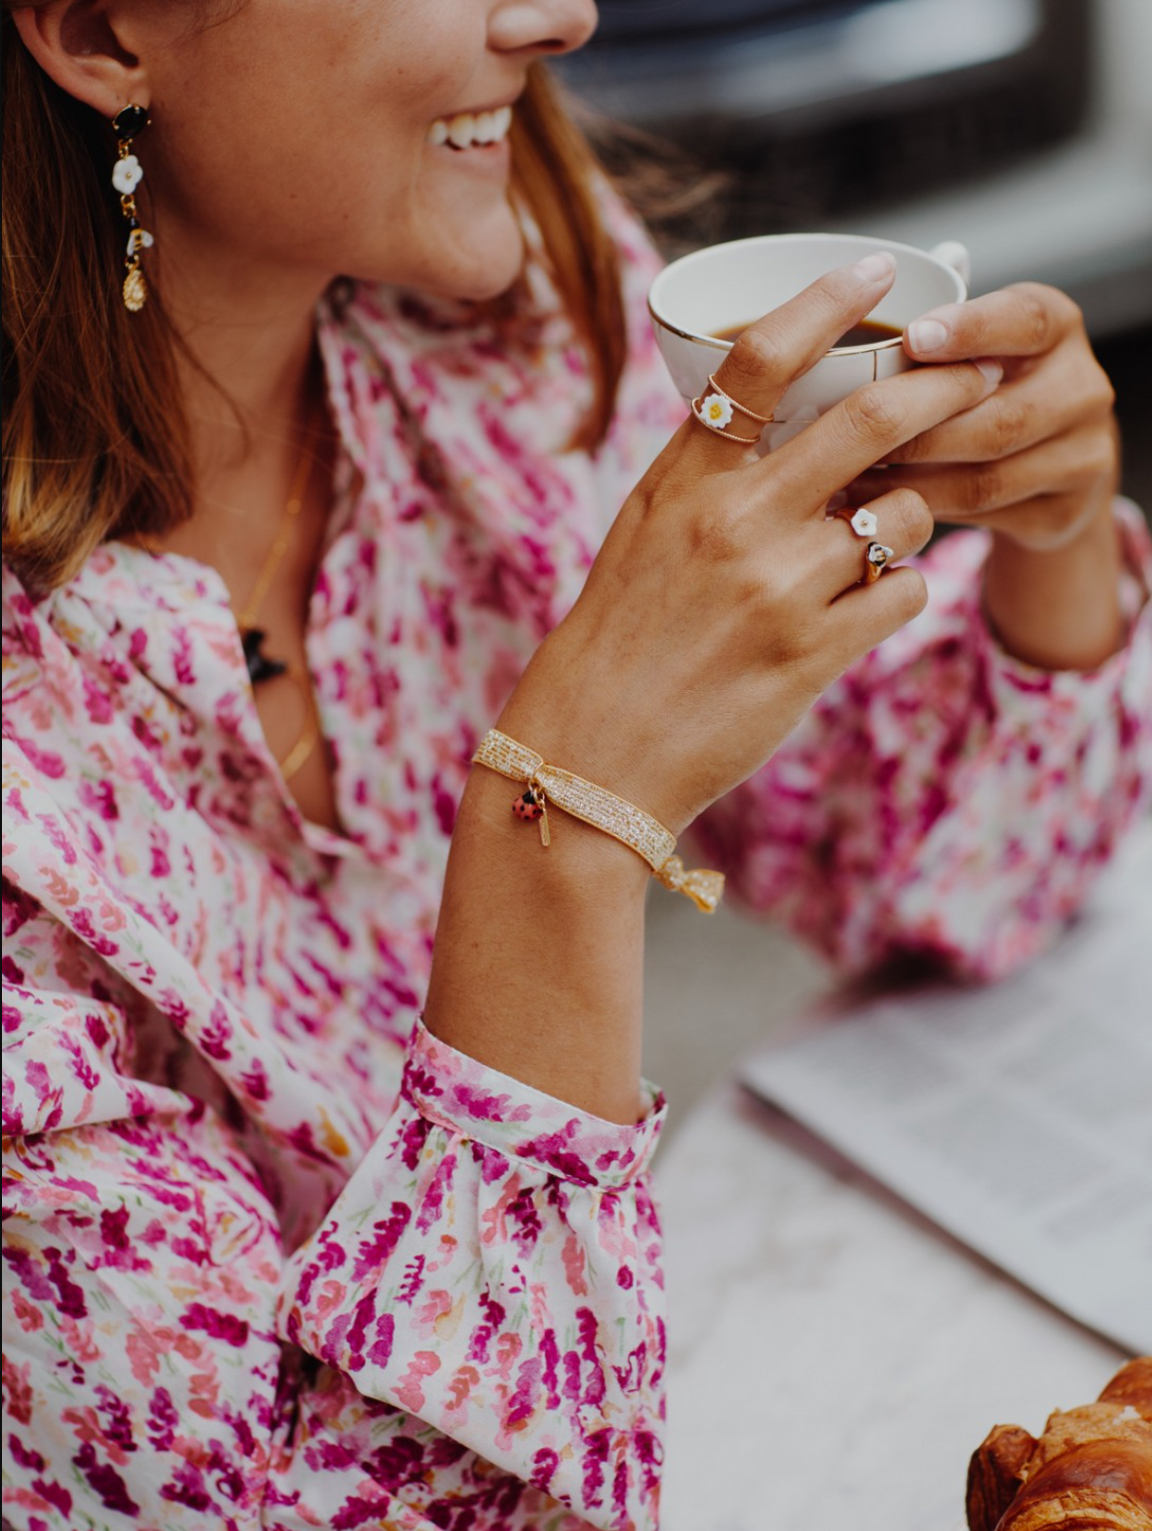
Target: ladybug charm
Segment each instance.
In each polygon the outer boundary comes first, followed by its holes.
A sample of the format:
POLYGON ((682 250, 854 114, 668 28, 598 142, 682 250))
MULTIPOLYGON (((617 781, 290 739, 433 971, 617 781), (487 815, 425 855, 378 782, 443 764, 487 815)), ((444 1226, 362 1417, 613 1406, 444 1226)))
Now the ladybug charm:
POLYGON ((529 784, 512 805, 513 814, 522 821, 532 823, 539 823, 541 843, 547 847, 550 843, 546 799, 543 791, 537 786, 529 784))
POLYGON ((544 811, 543 803, 540 796, 532 787, 528 787, 513 803, 513 813, 522 820, 528 822, 536 822, 542 818, 544 811))

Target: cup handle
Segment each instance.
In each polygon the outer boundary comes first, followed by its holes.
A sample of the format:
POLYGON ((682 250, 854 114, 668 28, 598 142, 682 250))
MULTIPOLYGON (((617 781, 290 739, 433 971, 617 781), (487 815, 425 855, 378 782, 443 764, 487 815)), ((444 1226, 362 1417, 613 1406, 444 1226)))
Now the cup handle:
POLYGON ((949 240, 939 244, 930 252, 934 258, 949 266, 959 274, 966 288, 970 287, 971 271, 971 256, 966 247, 958 241, 949 240))

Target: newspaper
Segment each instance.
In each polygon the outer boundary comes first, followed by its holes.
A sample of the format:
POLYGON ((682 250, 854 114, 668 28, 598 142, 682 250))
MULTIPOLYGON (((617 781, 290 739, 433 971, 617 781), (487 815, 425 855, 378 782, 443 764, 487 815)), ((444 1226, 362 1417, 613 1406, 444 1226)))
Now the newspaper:
POLYGON ((1130 1352, 1152 1353, 1152 825, 1143 824, 1106 876, 1085 913, 1050 954, 1006 982, 980 989, 938 988, 871 1000, 789 1043, 753 1056, 741 1071, 751 1089, 802 1122, 953 1235, 1074 1318, 1130 1352))

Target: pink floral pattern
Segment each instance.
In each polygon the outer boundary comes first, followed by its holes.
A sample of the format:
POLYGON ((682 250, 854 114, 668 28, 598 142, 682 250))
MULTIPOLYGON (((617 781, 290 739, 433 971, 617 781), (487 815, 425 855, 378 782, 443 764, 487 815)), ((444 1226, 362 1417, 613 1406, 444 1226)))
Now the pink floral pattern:
MULTIPOLYGON (((4 577, 6 1302, 4 1513, 16 1531, 227 1528, 517 1531, 656 1526, 661 1459, 663 1332, 658 1220, 646 1174, 664 1111, 654 1091, 636 1127, 609 1125, 477 1063, 432 1038, 418 1022, 449 839, 470 756, 536 645, 571 605, 622 498, 683 412, 664 379, 643 315, 652 254, 622 214, 634 353, 612 437, 594 459, 566 447, 589 390, 578 349, 539 275, 519 326, 502 334, 465 311, 367 288, 334 293, 318 327, 344 447, 343 492, 311 606, 308 644, 346 838, 304 823, 264 743, 224 586, 211 568, 115 543, 102 547, 68 586, 39 601, 4 577)), ((976 975, 1001 973, 1051 939, 1147 793, 1152 771, 1152 629, 1139 608, 1152 559, 1136 517, 1124 509, 1134 626, 1128 648, 1093 676, 1041 676, 999 653, 977 609, 981 538, 953 537, 927 559, 932 611, 845 677, 758 777, 709 812, 698 831, 751 902, 781 914, 849 969, 903 947, 932 950, 976 975)))

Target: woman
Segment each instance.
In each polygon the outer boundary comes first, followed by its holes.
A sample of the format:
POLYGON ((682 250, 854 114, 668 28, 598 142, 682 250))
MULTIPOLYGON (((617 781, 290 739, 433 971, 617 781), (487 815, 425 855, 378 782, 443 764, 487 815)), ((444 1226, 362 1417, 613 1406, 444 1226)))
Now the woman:
MULTIPOLYGON (((660 372, 642 312, 654 258, 554 103, 538 61, 582 44, 596 21, 591 0, 203 0, 46 0, 7 12, 7 274, 15 379, 9 416, 5 584, 7 1191, 6 1515, 14 1528, 652 1527, 658 1514, 663 1352, 659 1235, 646 1175, 664 1106, 639 1075, 645 860, 598 827, 557 809, 542 850, 525 788, 469 760, 491 726, 681 833, 691 823, 751 901, 784 914, 850 971, 912 949, 982 977, 1002 973, 1050 940, 1147 791, 1152 637, 1144 614, 1148 540, 1114 496, 1110 393, 1068 300, 1030 286, 929 317, 913 337, 926 367, 863 392, 762 463, 683 415, 660 372), (863 543, 824 507, 846 486, 899 558, 922 547, 936 515, 988 528, 865 583, 863 543)), ((890 260, 832 274, 750 329, 718 378, 744 411, 760 412, 887 289, 890 260)))

